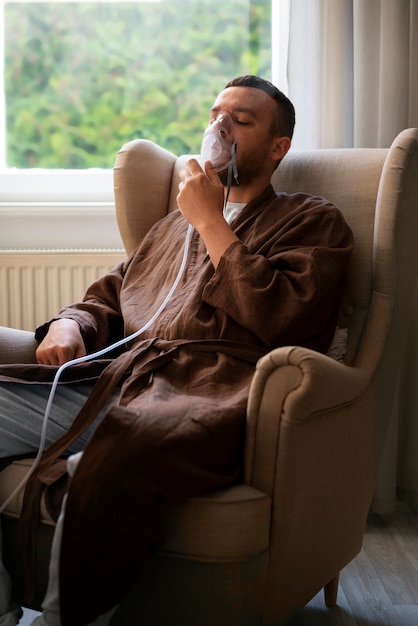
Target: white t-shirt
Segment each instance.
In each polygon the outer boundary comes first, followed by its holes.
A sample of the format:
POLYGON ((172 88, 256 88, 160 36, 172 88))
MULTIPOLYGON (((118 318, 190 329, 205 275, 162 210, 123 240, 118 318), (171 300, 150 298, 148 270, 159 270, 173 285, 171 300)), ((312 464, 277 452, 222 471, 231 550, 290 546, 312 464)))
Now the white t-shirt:
POLYGON ((232 202, 228 201, 224 210, 224 218, 230 225, 232 222, 246 205, 246 203, 232 202))

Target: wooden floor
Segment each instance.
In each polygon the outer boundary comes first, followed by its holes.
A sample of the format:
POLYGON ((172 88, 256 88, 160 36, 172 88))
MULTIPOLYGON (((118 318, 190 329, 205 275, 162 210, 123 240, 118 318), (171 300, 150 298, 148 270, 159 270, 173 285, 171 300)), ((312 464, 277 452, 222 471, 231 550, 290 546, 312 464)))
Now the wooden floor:
POLYGON ((418 511, 414 514, 408 507, 400 504, 394 514, 382 516, 371 515, 368 522, 362 552, 341 572, 338 596, 338 607, 330 610, 325 607, 322 593, 317 595, 305 608, 291 619, 286 626, 418 626, 418 511))

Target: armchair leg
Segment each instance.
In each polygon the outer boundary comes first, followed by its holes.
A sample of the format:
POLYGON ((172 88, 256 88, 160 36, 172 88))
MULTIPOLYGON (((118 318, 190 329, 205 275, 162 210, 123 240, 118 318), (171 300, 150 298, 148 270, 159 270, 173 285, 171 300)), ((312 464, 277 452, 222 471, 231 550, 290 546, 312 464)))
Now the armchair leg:
POLYGON ((324 588, 324 593, 325 603, 327 607, 331 608, 337 606, 337 597, 339 581, 339 572, 324 588))

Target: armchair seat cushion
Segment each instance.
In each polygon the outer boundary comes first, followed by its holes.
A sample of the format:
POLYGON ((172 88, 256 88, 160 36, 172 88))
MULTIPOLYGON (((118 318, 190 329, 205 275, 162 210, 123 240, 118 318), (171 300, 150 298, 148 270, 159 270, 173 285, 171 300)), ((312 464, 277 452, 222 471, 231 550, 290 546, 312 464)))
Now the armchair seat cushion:
MULTIPOLYGON (((167 539, 161 549, 165 553, 209 562, 214 561, 241 561, 268 550, 269 542, 271 500, 267 495, 252 487, 244 484, 240 484, 232 487, 212 492, 204 496, 189 499, 174 509, 166 520, 167 539)), ((12 492, 30 469, 33 459, 25 459, 14 462, 3 470, 0 485, 0 501, 4 501, 12 492)), ((12 500, 5 511, 5 515, 16 519, 20 517, 24 490, 21 490, 12 500)), ((41 522, 47 525, 55 525, 42 499, 41 508, 41 522)))
MULTIPOLYGON (((15 461, 2 470, 0 485, 0 502, 4 502, 16 488, 28 473, 33 463, 34 459, 29 459, 17 460, 15 461)), ((21 489, 12 499, 4 511, 5 516, 17 519, 20 518, 24 494, 24 489, 21 489)), ((51 526, 56 526, 48 511, 43 497, 41 503, 41 522, 51 526)))
POLYGON ((268 550, 269 545, 271 498, 255 488, 243 484, 211 492, 205 496, 188 499, 174 510, 167 521, 168 531, 167 539, 160 550, 205 561, 237 561, 244 560, 268 550))

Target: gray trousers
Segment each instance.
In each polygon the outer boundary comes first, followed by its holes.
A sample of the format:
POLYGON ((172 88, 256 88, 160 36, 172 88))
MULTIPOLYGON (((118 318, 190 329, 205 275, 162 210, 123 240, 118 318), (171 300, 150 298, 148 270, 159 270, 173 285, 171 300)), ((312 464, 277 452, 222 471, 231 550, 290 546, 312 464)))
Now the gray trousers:
MULTIPOLYGON (((0 383, 0 458, 29 453, 37 454, 44 415, 50 391, 49 385, 10 383, 0 383)), ((45 448, 65 434, 90 393, 93 386, 87 385, 58 385, 48 422, 45 448)), ((51 557, 49 585, 43 607, 45 612, 39 623, 49 624, 53 626, 60 626, 58 586, 58 559, 62 521, 62 516, 56 530, 51 557)), ((11 581, 1 559, 2 540, 0 526, 0 626, 13 626, 18 623, 22 614, 21 607, 11 605, 11 581)), ((85 433, 70 446, 68 453, 75 454, 83 450, 90 436, 101 420, 111 404, 117 403, 118 394, 113 394, 92 425, 85 433)), ((76 456, 70 463, 73 471, 80 457, 76 456)))

